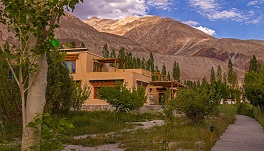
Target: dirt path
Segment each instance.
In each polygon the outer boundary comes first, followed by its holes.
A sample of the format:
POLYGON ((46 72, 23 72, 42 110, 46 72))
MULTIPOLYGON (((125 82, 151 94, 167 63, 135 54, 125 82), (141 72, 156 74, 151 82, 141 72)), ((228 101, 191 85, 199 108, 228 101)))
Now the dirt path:
POLYGON ((212 149, 212 151, 263 151, 264 149, 264 130, 259 123, 255 120, 249 117, 241 115, 237 115, 237 119, 234 124, 229 125, 225 132, 222 135, 215 145, 212 149))

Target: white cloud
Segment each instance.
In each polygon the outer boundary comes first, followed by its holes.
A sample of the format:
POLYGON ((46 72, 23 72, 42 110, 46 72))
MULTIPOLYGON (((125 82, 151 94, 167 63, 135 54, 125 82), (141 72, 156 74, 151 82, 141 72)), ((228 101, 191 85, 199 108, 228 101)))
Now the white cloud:
POLYGON ((199 26, 197 26, 201 24, 195 21, 190 20, 188 21, 182 22, 190 26, 192 26, 192 27, 197 29, 207 34, 212 36, 216 35, 216 31, 208 28, 207 27, 199 26))
POLYGON ((164 10, 170 10, 170 7, 169 6, 173 3, 169 1, 171 0, 147 0, 146 3, 148 7, 153 7, 164 10))
POLYGON ((189 0, 189 2, 190 6, 196 9, 198 13, 206 17, 211 20, 231 20, 239 22, 245 21, 248 19, 246 15, 240 11, 239 12, 236 8, 228 9, 223 9, 221 4, 216 1, 218 0, 189 0))
POLYGON ((188 21, 182 22, 184 23, 191 26, 195 26, 199 25, 199 23, 195 21, 190 20, 188 21))
POLYGON ((191 6, 197 7, 202 10, 205 11, 209 9, 214 9, 219 6, 218 5, 215 1, 216 0, 189 0, 191 6))
POLYGON ((164 10, 170 10, 169 6, 173 3, 169 1, 171 0, 84 0, 84 2, 82 3, 77 4, 75 10, 73 14, 81 19, 86 19, 95 16, 100 18, 115 19, 119 19, 124 18, 127 16, 142 16, 147 15, 147 10, 151 7, 164 10))
POLYGON ((249 6, 255 5, 259 2, 257 1, 251 1, 246 5, 249 6))
POLYGON ((213 13, 208 15, 209 19, 217 20, 220 19, 228 19, 240 22, 246 20, 247 18, 234 10, 229 10, 231 11, 223 10, 225 11, 215 12, 213 13))
POLYGON ((256 0, 248 2, 247 6, 255 6, 261 4, 263 4, 264 2, 264 0, 256 0))
POLYGON ((117 19, 124 18, 127 16, 133 16, 131 15, 138 16, 142 16, 146 15, 147 6, 146 5, 145 0, 125 0, 127 1, 121 0, 84 0, 84 2, 82 3, 77 4, 75 10, 73 14, 81 19, 86 19, 95 16, 100 18, 117 19))
POLYGON ((250 20, 245 23, 250 24, 257 24, 261 22, 262 21, 262 17, 258 17, 258 18, 251 20, 250 20))
POLYGON ((207 34, 212 36, 215 35, 216 35, 216 31, 208 28, 206 27, 200 26, 198 27, 193 27, 195 28, 202 31, 207 34))

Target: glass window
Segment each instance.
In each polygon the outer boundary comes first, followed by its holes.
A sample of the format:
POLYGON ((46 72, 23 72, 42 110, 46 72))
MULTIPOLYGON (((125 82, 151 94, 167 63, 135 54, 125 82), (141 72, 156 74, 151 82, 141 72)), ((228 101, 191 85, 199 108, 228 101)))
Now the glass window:
POLYGON ((76 61, 71 61, 71 73, 76 73, 76 61))
POLYGON ((67 66, 67 67, 69 70, 71 74, 75 74, 76 72, 76 61, 74 60, 72 61, 65 61, 65 62, 67 66))

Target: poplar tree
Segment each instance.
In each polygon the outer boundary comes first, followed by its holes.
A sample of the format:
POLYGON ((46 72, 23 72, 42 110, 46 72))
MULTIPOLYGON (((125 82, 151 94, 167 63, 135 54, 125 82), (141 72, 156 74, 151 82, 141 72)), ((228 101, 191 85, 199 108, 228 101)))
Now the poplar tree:
POLYGON ((174 80, 179 81, 180 81, 180 71, 179 64, 175 61, 174 60, 173 69, 173 76, 174 80))
POLYGON ((220 65, 218 65, 217 72, 217 79, 218 81, 222 81, 222 69, 220 65))
POLYGON ((249 71, 249 72, 254 71, 254 72, 258 72, 260 68, 260 66, 257 60, 255 55, 254 54, 250 60, 249 71))
POLYGON ((167 80, 171 81, 169 80, 171 80, 170 76, 170 72, 168 70, 167 76, 167 80))
POLYGON ((50 1, 42 0, 35 0, 25 1, 21 0, 19 1, 1 0, 0 13, 0 22, 9 28, 10 32, 14 32, 19 44, 18 46, 14 46, 11 48, 7 45, 4 46, 0 44, 2 51, 10 69, 19 88, 21 98, 23 131, 21 142, 21 150, 23 151, 40 150, 41 125, 36 125, 38 131, 36 134, 35 128, 28 127, 28 123, 34 123, 37 115, 39 119, 42 119, 43 112, 46 100, 45 99, 48 67, 46 54, 50 52, 53 49, 57 49, 57 44, 53 47, 50 43, 54 38, 54 29, 58 28, 60 18, 64 13, 64 9, 74 9, 76 3, 84 0, 62 0, 58 1, 48 0, 50 1), (16 74, 13 67, 18 65, 18 74, 16 74))
POLYGON ((141 67, 142 69, 146 69, 146 61, 144 57, 143 58, 141 62, 141 67))
POLYGON ((210 83, 216 82, 215 81, 215 74, 213 66, 211 69, 211 74, 210 83))
POLYGON ((166 67, 164 63, 163 62, 162 68, 162 72, 161 72, 165 77, 167 74, 166 67))
POLYGON ((108 45, 106 43, 103 48, 103 49, 102 53, 104 58, 109 58, 109 54, 108 45))

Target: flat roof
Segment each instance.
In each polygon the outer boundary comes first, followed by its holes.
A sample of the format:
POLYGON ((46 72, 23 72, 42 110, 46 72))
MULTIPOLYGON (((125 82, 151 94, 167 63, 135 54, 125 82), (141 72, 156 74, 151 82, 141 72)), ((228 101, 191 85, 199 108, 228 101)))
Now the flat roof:
POLYGON ((88 51, 88 48, 66 48, 64 49, 59 49, 60 51, 71 52, 75 52, 88 51))

